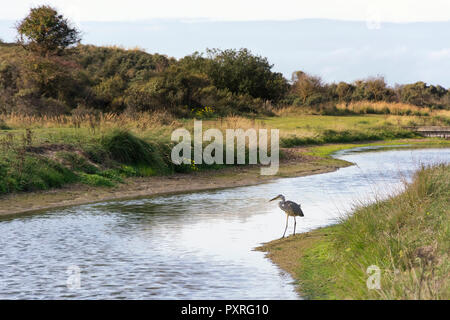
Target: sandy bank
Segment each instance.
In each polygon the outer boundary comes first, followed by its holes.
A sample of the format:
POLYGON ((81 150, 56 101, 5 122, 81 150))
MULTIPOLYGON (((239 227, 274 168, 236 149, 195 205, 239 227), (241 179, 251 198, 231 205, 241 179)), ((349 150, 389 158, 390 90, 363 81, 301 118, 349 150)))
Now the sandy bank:
POLYGON ((341 167, 350 165, 349 163, 341 160, 316 157, 305 155, 306 149, 298 148, 286 149, 288 156, 280 164, 280 170, 276 176, 261 176, 258 166, 233 167, 217 170, 211 170, 186 174, 176 174, 168 176, 162 176, 126 179, 125 183, 112 187, 92 187, 81 184, 70 185, 63 188, 37 192, 12 194, 0 197, 0 216, 29 213, 56 208, 99 202, 177 193, 217 189, 253 185, 268 182, 277 178, 309 175, 333 171, 341 167))

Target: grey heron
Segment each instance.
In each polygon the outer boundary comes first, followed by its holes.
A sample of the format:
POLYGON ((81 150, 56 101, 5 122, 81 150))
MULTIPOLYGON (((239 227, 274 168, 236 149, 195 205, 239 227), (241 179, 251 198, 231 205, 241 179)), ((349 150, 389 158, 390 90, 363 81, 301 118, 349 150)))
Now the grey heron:
POLYGON ((288 222, 289 216, 293 216, 294 218, 294 233, 293 233, 295 236, 296 222, 296 216, 298 216, 303 217, 304 215, 300 204, 298 204, 292 201, 286 201, 284 196, 280 194, 268 202, 273 201, 278 199, 280 200, 279 205, 280 209, 281 209, 286 213, 287 217, 286 223, 286 227, 283 235, 282 238, 284 238, 288 226, 288 222))

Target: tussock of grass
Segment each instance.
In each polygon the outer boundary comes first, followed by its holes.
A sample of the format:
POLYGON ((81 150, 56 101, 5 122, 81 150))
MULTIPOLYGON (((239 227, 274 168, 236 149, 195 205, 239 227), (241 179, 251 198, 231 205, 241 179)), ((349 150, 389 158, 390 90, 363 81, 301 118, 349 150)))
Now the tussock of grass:
POLYGON ((327 237, 322 237, 304 252, 298 262, 300 266, 296 272, 300 285, 300 290, 309 297, 315 299, 450 299, 449 277, 450 265, 449 259, 450 245, 449 209, 450 201, 450 165, 438 165, 433 167, 425 167, 417 172, 412 183, 408 185, 405 191, 384 201, 378 201, 372 205, 359 207, 354 214, 338 225, 322 229, 321 233, 327 233, 327 237), (368 276, 366 270, 371 265, 377 265, 381 270, 381 290, 368 290, 366 283, 368 276))
POLYGON ((101 143, 105 151, 108 152, 112 159, 113 159, 120 163, 135 165, 149 165, 161 169, 168 166, 164 162, 158 148, 132 134, 128 131, 124 130, 115 130, 103 137, 101 143))
POLYGON ((26 191, 45 190, 60 187, 65 184, 77 181, 77 176, 70 170, 58 163, 49 159, 25 155, 19 156, 9 153, 9 157, 0 161, 0 193, 8 193, 16 191, 26 191))

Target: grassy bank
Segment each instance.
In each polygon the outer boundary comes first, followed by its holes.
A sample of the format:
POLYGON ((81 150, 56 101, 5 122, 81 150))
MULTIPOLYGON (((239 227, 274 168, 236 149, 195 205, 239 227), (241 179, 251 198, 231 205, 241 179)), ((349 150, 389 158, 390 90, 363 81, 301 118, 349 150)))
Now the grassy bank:
POLYGON ((59 143, 55 134, 52 139, 45 140, 45 134, 35 137, 36 132, 31 130, 4 134, 0 137, 2 152, 0 159, 0 194, 21 191, 29 191, 44 190, 61 187, 67 184, 79 182, 94 186, 111 186, 121 182, 123 178, 134 176, 146 176, 171 173, 183 169, 170 164, 166 158, 170 151, 169 146, 159 141, 155 142, 146 141, 125 130, 115 129, 100 135, 90 135, 86 132, 72 132, 61 130, 59 138, 63 137, 59 143))
MULTIPOLYGON (((288 109, 288 111, 279 111, 281 116, 268 118, 264 119, 267 126, 280 129, 281 133, 281 146, 288 147, 302 145, 309 145, 335 143, 342 143, 368 141, 413 138, 418 137, 415 133, 405 127, 429 125, 447 126, 448 114, 444 114, 432 113, 428 116, 424 116, 385 114, 363 114, 342 116, 332 115, 300 114, 294 110, 288 109)), ((392 108, 396 108, 394 103, 392 108)))
POLYGON ((127 178, 171 175, 177 173, 187 173, 201 170, 223 168, 223 165, 200 165, 195 163, 176 165, 171 162, 170 156, 173 143, 169 140, 172 131, 187 124, 188 120, 178 120, 165 113, 144 113, 132 115, 98 114, 88 114, 73 116, 39 117, 16 115, 2 116, 3 128, 0 133, 0 195, 14 192, 46 190, 76 183, 99 187, 111 187, 121 183, 127 178))
MULTIPOLYGON (((0 194, 7 194, 12 192, 47 190, 77 183, 98 187, 111 187, 124 182, 127 178, 157 176, 194 172, 210 169, 222 169, 223 165, 210 166, 195 164, 174 165, 170 160, 171 148, 173 144, 170 140, 171 133, 177 128, 184 127, 193 132, 193 119, 181 119, 164 112, 125 114, 105 114, 88 111, 81 114, 37 117, 14 114, 0 116, 0 194)), ((411 117, 394 115, 334 116, 324 116, 309 114, 299 114, 297 109, 297 113, 287 114, 278 117, 258 118, 250 118, 235 116, 204 120, 202 129, 217 128, 223 132, 227 129, 280 129, 281 158, 289 158, 288 148, 336 143, 351 147, 354 141, 383 141, 388 144, 400 139, 418 137, 413 132, 399 127, 399 123, 411 121, 411 117)), ((337 162, 326 156, 337 147, 325 146, 324 150, 318 151, 314 148, 310 148, 309 156, 320 158, 320 163, 308 162, 318 167, 322 167, 324 161, 337 162)), ((441 140, 422 139, 427 143, 446 143, 441 140)), ((430 117, 416 117, 428 123, 434 120, 430 117)))
POLYGON ((345 219, 339 224, 270 243, 260 249, 268 252, 269 257, 294 276, 298 283, 301 294, 311 299, 450 299, 450 283, 448 275, 450 271, 449 255, 450 249, 449 207, 450 203, 450 165, 440 165, 420 169, 415 175, 413 182, 407 186, 404 192, 383 201, 378 201, 371 205, 358 207, 353 215, 345 219), (372 265, 378 266, 381 271, 380 289, 368 289, 366 283, 368 277, 367 268, 372 265))

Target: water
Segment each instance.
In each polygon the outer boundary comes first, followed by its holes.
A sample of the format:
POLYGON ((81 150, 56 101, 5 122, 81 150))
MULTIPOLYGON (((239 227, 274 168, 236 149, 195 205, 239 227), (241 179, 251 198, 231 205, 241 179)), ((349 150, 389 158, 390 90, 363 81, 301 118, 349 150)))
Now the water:
MULTIPOLYGON (((284 231, 285 217, 275 203, 267 201, 281 192, 288 199, 301 202, 305 217, 297 219, 297 232, 302 232, 333 223, 352 208, 356 203, 402 190, 402 179, 409 179, 421 163, 426 164, 450 161, 450 149, 427 149, 356 153, 341 153, 338 157, 358 164, 330 173, 305 177, 280 179, 268 184, 205 192, 156 197, 146 199, 108 202, 54 210, 32 215, 0 219, 0 299, 65 299, 69 298, 94 299, 297 299, 292 278, 264 257, 264 253, 251 250, 260 244, 280 237, 284 231), (80 289, 67 288, 68 270, 72 265, 80 268, 80 289)), ((292 232, 293 220, 287 232, 292 232)))

